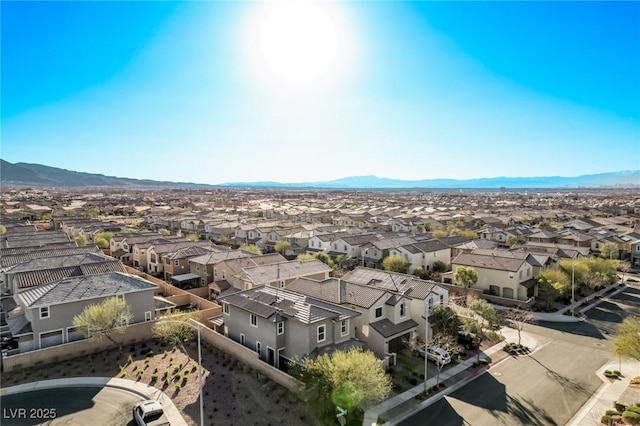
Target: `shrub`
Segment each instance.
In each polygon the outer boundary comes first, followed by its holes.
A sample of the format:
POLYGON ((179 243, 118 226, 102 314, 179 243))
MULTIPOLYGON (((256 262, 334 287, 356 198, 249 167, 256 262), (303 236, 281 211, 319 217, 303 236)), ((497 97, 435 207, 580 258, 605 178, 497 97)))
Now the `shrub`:
POLYGON ((605 425, 614 425, 612 417, 606 414, 601 417, 601 423, 605 425))
POLYGON ((176 374, 180 371, 180 367, 179 366, 175 366, 173 370, 173 373, 176 374))
POLYGON ((622 414, 616 410, 608 410, 604 413, 607 415, 612 416, 619 416, 622 414))
POLYGON ((621 372, 617 370, 613 370, 613 373, 618 376, 621 376, 621 372))
POLYGON ((409 383, 414 386, 418 384, 418 381, 416 377, 412 377, 409 379, 409 383))
POLYGON ((630 411, 640 415, 640 407, 636 406, 628 406, 625 411, 630 411))
POLYGON ((155 382, 158 379, 158 375, 156 374, 152 374, 151 376, 151 380, 155 382))
POLYGON ((188 381, 188 377, 187 376, 183 376, 182 381, 182 385, 184 386, 187 382, 188 381))
POLYGON ((181 385, 180 384, 176 384, 175 387, 175 392, 178 393, 179 393, 181 389, 181 385))
POLYGON ((127 364, 131 364, 133 362, 133 358, 132 355, 129 355, 127 360, 127 364))
POLYGON ((637 412, 629 411, 628 410, 623 412, 622 416, 623 420, 632 425, 639 425, 640 423, 640 414, 636 413, 637 412))

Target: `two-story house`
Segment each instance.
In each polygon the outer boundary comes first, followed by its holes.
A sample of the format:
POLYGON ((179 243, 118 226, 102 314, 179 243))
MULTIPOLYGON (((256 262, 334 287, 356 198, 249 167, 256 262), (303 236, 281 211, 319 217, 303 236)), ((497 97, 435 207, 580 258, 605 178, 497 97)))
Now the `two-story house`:
POLYGON ((20 352, 24 352, 70 342, 81 339, 82 335, 73 327, 73 317, 79 314, 89 305, 99 303, 109 297, 121 297, 128 303, 133 314, 132 323, 152 320, 155 316, 154 293, 158 286, 138 277, 116 272, 106 274, 66 278, 20 292, 16 297, 17 306, 8 314, 7 321, 13 336, 18 338, 20 352))
POLYGON ((451 259, 451 250, 449 246, 437 239, 430 240, 408 244, 390 250, 390 254, 404 257, 410 264, 410 272, 419 267, 426 271, 431 271, 435 262, 441 262, 448 266, 451 259))
POLYGON ((362 345, 354 339, 354 327, 352 319, 360 315, 356 311, 282 289, 263 285, 221 297, 217 300, 223 307, 223 328, 225 335, 245 346, 256 351, 260 359, 278 368, 285 368, 287 361, 299 362, 305 357, 312 357, 338 349, 345 349, 362 345))
POLYGON ((503 257, 496 253, 490 254, 462 253, 452 261, 453 277, 458 267, 472 267, 476 272, 478 277, 477 282, 472 288, 480 289, 494 295, 506 298, 524 301, 536 295, 537 287, 537 282, 533 272, 534 267, 538 268, 542 267, 533 256, 503 257))

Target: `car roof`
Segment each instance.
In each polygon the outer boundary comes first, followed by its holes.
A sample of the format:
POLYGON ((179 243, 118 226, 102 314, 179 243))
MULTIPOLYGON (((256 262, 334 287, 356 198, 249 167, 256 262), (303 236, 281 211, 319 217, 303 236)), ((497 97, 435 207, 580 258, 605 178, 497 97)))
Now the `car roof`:
POLYGON ((160 411, 162 411, 162 405, 157 401, 145 401, 140 403, 136 404, 136 407, 140 407, 143 413, 146 414, 153 412, 160 411))

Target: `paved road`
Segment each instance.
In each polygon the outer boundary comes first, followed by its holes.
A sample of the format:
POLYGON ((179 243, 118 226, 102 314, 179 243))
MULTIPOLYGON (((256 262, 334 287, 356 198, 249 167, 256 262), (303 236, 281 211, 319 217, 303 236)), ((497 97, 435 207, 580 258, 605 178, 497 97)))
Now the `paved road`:
POLYGON ((527 326, 526 331, 534 335, 542 348, 527 357, 510 358, 477 379, 431 406, 400 423, 405 426, 432 424, 444 426, 486 426, 503 425, 508 426, 524 424, 546 426, 566 424, 602 383, 593 373, 612 357, 608 350, 608 344, 618 325, 627 314, 640 315, 640 288, 627 287, 624 291, 587 312, 588 321, 575 323, 542 323, 536 326, 527 326))
POLYGON ((140 396, 121 390, 110 388, 89 387, 85 388, 70 388, 48 389, 2 396, 0 424, 15 426, 46 424, 51 425, 74 425, 135 426, 130 409, 134 403, 141 400, 140 396))

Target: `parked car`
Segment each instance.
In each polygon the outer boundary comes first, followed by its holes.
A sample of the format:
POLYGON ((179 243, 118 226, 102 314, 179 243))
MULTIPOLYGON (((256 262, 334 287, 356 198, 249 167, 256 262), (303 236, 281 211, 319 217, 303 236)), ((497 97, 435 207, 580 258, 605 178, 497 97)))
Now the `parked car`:
POLYGON ((133 416, 135 421, 138 426, 170 426, 170 423, 164 413, 162 406, 158 401, 150 400, 144 401, 135 404, 133 408, 133 416))
POLYGON ((440 363, 438 364, 445 365, 451 363, 451 357, 449 353, 445 350, 441 348, 433 347, 428 347, 425 352, 425 346, 418 346, 418 352, 420 356, 424 357, 426 352, 427 359, 435 363, 440 363))

